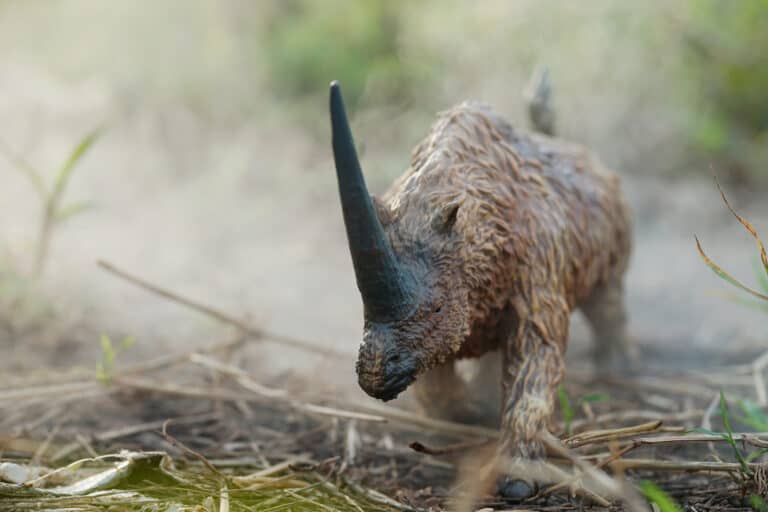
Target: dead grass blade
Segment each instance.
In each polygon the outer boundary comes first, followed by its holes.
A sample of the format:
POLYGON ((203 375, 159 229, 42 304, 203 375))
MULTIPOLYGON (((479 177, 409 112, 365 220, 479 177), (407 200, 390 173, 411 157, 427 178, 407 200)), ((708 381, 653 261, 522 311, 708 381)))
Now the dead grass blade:
POLYGON ((743 217, 734 210, 730 204, 718 180, 716 178, 716 183, 721 195, 723 201, 729 210, 753 237, 756 241, 760 251, 760 257, 765 273, 768 274, 768 256, 763 242, 754 227, 743 217))
POLYGON ((225 476, 212 464, 209 461, 206 457, 197 451, 190 448, 170 434, 167 431, 169 424, 173 422, 170 419, 163 422, 161 433, 165 440, 171 444, 179 448, 184 452, 200 460, 209 471, 220 479, 225 480, 225 476))
MULTIPOLYGON (((731 206, 722 187, 717 179, 715 179, 718 190, 725 205, 731 213, 739 222, 752 236, 757 242, 760 254, 760 260, 764 271, 768 276, 768 256, 763 241, 753 226, 731 206)), ((698 238, 695 236, 698 251, 700 255, 709 268, 717 275, 732 285, 762 300, 768 301, 768 295, 760 292, 745 285, 725 271, 707 256, 704 251, 698 238)))
POLYGON ((562 441, 568 448, 575 448, 589 444, 605 442, 622 439, 640 434, 646 434, 657 430, 662 426, 662 421, 658 420, 634 426, 615 429, 607 429, 583 432, 568 438, 562 441))
POLYGON ((703 249, 698 237, 695 237, 697 248, 701 257, 709 268, 719 277, 734 286, 760 299, 768 301, 768 296, 745 285, 729 274, 707 256, 703 249))

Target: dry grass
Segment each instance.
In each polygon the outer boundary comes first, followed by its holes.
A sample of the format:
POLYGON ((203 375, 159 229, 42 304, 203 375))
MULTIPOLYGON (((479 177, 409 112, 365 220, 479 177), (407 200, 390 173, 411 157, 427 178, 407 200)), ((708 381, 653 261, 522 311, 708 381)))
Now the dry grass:
MULTIPOLYGON (((0 486, 0 508, 96 510, 142 501, 216 510, 380 510, 504 506, 470 481, 479 473, 465 470, 468 458, 485 463, 498 435, 497 431, 431 419, 416 413, 374 403, 345 400, 296 378, 263 382, 233 362, 246 339, 271 341, 272 335, 206 305, 197 304, 105 264, 106 269, 169 300, 185 304, 235 327, 234 336, 205 350, 166 355, 133 366, 112 368, 108 379, 73 372, 52 373, 33 379, 4 376, 0 396, 0 448, 3 460, 30 470, 26 486, 0 486), (96 472, 99 485, 71 495, 52 494, 48 487, 61 480, 78 481, 96 472), (157 461, 144 472, 123 472, 130 457, 157 461), (85 463, 93 468, 83 474, 80 468, 85 463), (122 450, 131 450, 134 455, 116 455, 122 450)), ((544 437, 553 484, 519 507, 540 510, 612 509, 643 510, 651 480, 668 496, 692 510, 747 509, 768 492, 763 454, 768 444, 768 432, 735 432, 762 409, 745 409, 741 416, 726 408, 720 393, 750 399, 764 394, 762 376, 768 357, 759 357, 751 364, 719 368, 717 373, 651 374, 610 378, 570 369, 559 420, 549 427, 553 435, 544 437)), ((292 345, 317 350, 313 343, 296 339, 292 345)))

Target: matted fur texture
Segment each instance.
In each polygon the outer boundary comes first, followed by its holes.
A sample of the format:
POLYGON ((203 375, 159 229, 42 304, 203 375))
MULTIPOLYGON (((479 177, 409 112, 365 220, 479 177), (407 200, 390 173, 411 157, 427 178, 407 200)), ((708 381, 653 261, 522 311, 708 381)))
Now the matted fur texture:
POLYGON ((536 437, 552 415, 556 389, 563 376, 570 312, 580 307, 596 331, 596 360, 602 365, 624 356, 625 347, 622 280, 630 253, 630 225, 618 178, 581 146, 544 136, 521 133, 483 104, 465 103, 441 114, 428 136, 415 148, 409 168, 376 203, 377 215, 401 264, 419 281, 419 297, 409 315, 384 325, 367 318, 357 368, 361 386, 368 391, 383 386, 387 376, 384 370, 394 351, 411 359, 416 368, 416 394, 428 414, 455 420, 486 422, 493 414, 487 406, 488 388, 473 389, 455 372, 454 361, 497 351, 502 361, 501 449, 507 457, 537 458, 544 452, 536 437))

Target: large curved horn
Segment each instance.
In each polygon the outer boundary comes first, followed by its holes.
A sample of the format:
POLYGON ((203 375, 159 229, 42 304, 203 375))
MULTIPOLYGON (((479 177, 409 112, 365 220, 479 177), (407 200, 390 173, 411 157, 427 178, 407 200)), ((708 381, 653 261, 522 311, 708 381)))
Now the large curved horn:
POLYGON ((358 286, 367 313, 372 319, 387 320, 397 318, 398 314, 411 303, 412 286, 400 266, 375 211, 373 203, 367 189, 359 163, 338 82, 333 81, 330 90, 330 110, 332 130, 332 143, 344 221, 358 286))

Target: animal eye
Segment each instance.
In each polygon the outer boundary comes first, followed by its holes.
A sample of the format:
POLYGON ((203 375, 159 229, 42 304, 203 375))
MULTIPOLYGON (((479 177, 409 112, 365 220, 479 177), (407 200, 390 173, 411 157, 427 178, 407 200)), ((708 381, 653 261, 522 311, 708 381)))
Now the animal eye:
POLYGON ((454 201, 443 206, 433 219, 433 226, 438 232, 446 234, 452 230, 457 220, 457 217, 460 205, 454 201))
POLYGON ((389 356, 389 362, 395 363, 400 361, 400 355, 399 353, 395 353, 389 356))
POLYGON ((439 313, 441 311, 442 307, 442 305, 437 305, 434 310, 435 313, 439 313))
POLYGON ((459 205, 455 205, 450 208, 446 213, 445 218, 445 228, 452 228, 455 223, 456 225, 456 217, 459 212, 459 205))
POLYGON ((453 205, 444 213, 444 226, 446 230, 452 228, 456 221, 459 208, 459 205, 453 205))

